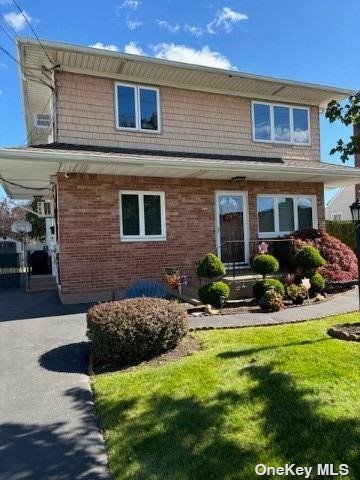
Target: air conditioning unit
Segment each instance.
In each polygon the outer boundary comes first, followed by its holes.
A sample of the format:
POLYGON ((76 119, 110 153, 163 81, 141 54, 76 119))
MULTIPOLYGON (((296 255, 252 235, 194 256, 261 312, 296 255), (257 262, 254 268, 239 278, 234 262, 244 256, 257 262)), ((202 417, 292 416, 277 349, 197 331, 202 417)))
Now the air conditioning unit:
POLYGON ((51 128, 51 114, 37 113, 35 115, 34 123, 36 128, 40 128, 47 129, 51 128))
POLYGON ((40 218, 50 218, 54 217, 53 201, 49 200, 43 200, 37 202, 37 213, 40 218))

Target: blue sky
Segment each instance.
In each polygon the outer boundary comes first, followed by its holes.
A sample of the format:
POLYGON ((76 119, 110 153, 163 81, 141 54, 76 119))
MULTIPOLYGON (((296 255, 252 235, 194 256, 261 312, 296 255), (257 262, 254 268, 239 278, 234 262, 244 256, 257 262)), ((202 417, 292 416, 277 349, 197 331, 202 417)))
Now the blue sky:
MULTIPOLYGON (((287 0, 209 0, 205 1, 197 0, 102 0, 64 0, 60 2, 40 0, 18 0, 40 38, 85 45, 102 45, 115 50, 152 55, 164 58, 184 60, 224 67, 232 67, 242 71, 349 88, 358 89, 360 81, 360 63, 357 59, 360 48, 359 22, 360 14, 360 2, 356 0, 342 0, 340 9, 338 0, 317 0, 298 3, 287 0)), ((11 146, 24 144, 26 140, 17 65, 0 51, 0 146, 11 146)), ((336 158, 329 156, 329 150, 339 137, 347 138, 352 131, 339 125, 331 125, 323 118, 321 125, 322 159, 337 162, 336 158)), ((19 35, 33 35, 11 0, 0 0, 0 14, 6 18, 19 35)), ((14 43, 0 29, 0 45, 16 55, 14 43)))

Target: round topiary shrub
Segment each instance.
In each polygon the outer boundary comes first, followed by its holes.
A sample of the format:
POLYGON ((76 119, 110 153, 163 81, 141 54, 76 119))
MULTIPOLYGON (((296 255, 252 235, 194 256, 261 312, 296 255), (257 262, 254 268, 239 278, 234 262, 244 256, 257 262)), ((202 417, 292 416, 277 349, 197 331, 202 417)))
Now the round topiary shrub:
POLYGON ((269 278, 271 279, 262 280, 255 283, 253 287, 253 294, 256 300, 259 301, 265 294, 269 289, 274 288, 280 295, 284 296, 285 292, 285 288, 283 284, 280 280, 269 278))
POLYGON ((225 266, 221 261, 216 255, 212 253, 208 253, 198 264, 197 269, 197 276, 203 277, 211 279, 224 276, 226 274, 226 270, 225 266))
POLYGON ((161 299, 147 298, 137 298, 127 300, 105 303, 94 306, 87 313, 87 336, 91 340, 94 353, 96 358, 108 359, 124 364, 131 364, 151 358, 175 347, 188 331, 188 319, 186 310, 182 304, 161 299))
POLYGON ((199 299, 205 304, 210 304, 218 309, 221 305, 220 297, 222 296, 228 298, 230 291, 229 286, 223 282, 219 281, 217 282, 212 282, 208 284, 201 286, 198 291, 199 299))
POLYGON ((325 259, 321 255, 319 251, 315 248, 311 246, 305 246, 299 250, 296 254, 294 258, 294 262, 295 266, 300 268, 306 271, 310 270, 314 270, 320 267, 323 267, 326 263, 325 259))
POLYGON ((316 272, 309 276, 309 278, 311 286, 310 293, 313 294, 319 293, 323 291, 325 286, 325 280, 323 276, 318 272, 316 272))
POLYGON ((280 295, 274 288, 270 288, 272 289, 267 290, 264 295, 259 301, 259 306, 260 304, 261 309, 268 311, 278 311, 284 308, 283 299, 282 295, 280 295))
POLYGON ((269 254, 259 254, 254 257, 252 266, 254 271, 259 274, 263 275, 264 279, 267 274, 274 273, 279 270, 279 263, 277 259, 273 256, 269 254))

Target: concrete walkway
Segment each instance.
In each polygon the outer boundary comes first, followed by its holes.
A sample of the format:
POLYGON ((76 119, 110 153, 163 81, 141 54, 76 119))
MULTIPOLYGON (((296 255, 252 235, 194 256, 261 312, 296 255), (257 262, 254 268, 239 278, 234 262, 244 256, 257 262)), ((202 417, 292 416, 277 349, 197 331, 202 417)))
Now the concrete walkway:
MULTIPOLYGON (((236 314, 237 315, 224 315, 193 317, 190 320, 190 327, 193 329, 219 328, 226 328, 273 325, 285 323, 300 322, 313 319, 321 318, 327 316, 357 311, 359 307, 358 292, 357 287, 341 295, 337 295, 333 299, 323 302, 284 310, 277 312, 268 313, 260 312, 236 314)), ((360 312, 359 314, 359 322, 360 320, 360 312)))
POLYGON ((0 480, 108 480, 107 463, 104 445, 97 424, 89 380, 86 374, 88 353, 85 332, 85 313, 69 313, 73 310, 85 311, 87 306, 62 307, 55 292, 28 294, 19 291, 7 292, 1 291, 0 299, 0 480))

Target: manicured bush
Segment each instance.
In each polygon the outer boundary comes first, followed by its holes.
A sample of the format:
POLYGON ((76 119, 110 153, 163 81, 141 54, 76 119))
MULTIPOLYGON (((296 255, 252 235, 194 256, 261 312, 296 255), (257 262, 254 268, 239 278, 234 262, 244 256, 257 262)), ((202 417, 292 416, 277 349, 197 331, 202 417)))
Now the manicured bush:
POLYGON ((217 282, 213 282, 204 285, 199 288, 198 292, 200 301, 206 304, 210 304, 218 309, 221 305, 220 297, 222 296, 228 298, 230 290, 229 286, 223 282, 219 281, 217 282))
POLYGON ((296 267, 299 267, 305 271, 314 270, 320 267, 323 267, 326 263, 326 262, 317 249, 311 246, 305 246, 299 250, 296 254, 294 258, 294 263, 296 267))
POLYGON ((307 292, 306 288, 302 285, 300 285, 292 284, 287 287, 286 292, 289 299, 295 304, 302 304, 307 296, 307 292))
POLYGON ((262 309, 268 311, 278 311, 284 308, 283 299, 282 295, 280 295, 273 287, 265 292, 264 296, 260 299, 259 304, 261 308, 262 309))
POLYGON ((94 306, 87 313, 87 336, 91 340, 94 353, 96 358, 110 359, 114 362, 129 364, 148 359, 175 347, 188 331, 188 319, 186 310, 182 304, 161 299, 147 298, 137 298, 127 300, 105 303, 94 306))
POLYGON ((267 291, 272 288, 276 290, 280 295, 284 296, 285 292, 285 288, 283 284, 280 280, 276 279, 269 278, 269 279, 259 281, 254 284, 253 289, 253 294, 256 300, 258 301, 265 295, 266 291, 267 291))
POLYGON ((254 257, 252 267, 255 272, 262 275, 263 275, 264 279, 266 275, 274 273, 279 270, 279 263, 277 259, 273 256, 269 254, 259 254, 254 257))
POLYGON ((304 246, 310 245, 318 249, 322 256, 327 262, 325 266, 320 268, 320 273, 324 276, 327 281, 338 282, 345 282, 357 279, 357 261, 356 256, 352 250, 346 245, 336 238, 323 231, 312 229, 295 232, 290 238, 294 238, 294 247, 295 251, 299 251, 304 246))
POLYGON ((212 253, 208 253, 198 264, 197 269, 197 275, 201 277, 212 279, 217 277, 221 277, 225 275, 226 271, 225 265, 221 261, 216 255, 212 253))
POLYGON ((323 276, 318 272, 316 272, 309 276, 309 278, 311 286, 310 293, 313 294, 319 293, 323 291, 325 286, 325 280, 323 276))
POLYGON ((354 252, 356 247, 355 244, 355 224, 351 221, 326 221, 326 230, 328 234, 338 239, 343 243, 350 247, 354 252))

